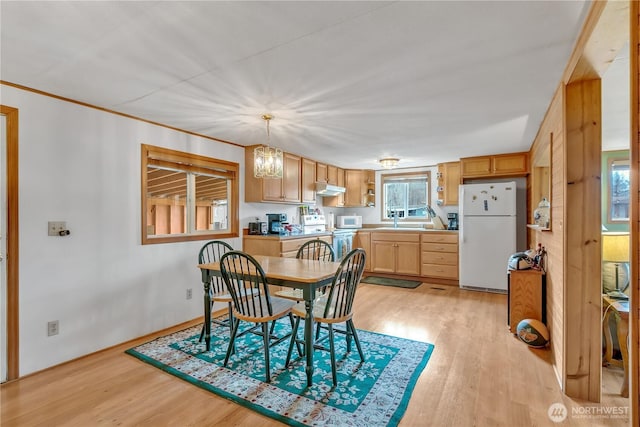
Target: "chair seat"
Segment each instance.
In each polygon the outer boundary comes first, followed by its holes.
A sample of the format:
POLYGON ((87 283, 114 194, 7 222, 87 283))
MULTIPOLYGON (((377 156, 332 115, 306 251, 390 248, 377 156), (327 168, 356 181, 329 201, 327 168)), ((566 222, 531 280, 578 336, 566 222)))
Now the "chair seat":
MULTIPOLYGON (((260 317, 248 316, 243 314, 234 309, 234 316, 238 319, 250 322, 258 323, 270 321, 278 319, 291 312, 291 310, 296 303, 295 301, 277 297, 272 297, 270 298, 272 309, 272 315, 258 316, 260 317)), ((263 296, 258 297, 254 297, 251 303, 259 307, 256 311, 259 312, 268 313, 268 300, 263 296)))
MULTIPOLYGON (((339 317, 334 317, 334 307, 330 305, 330 309, 327 315, 329 317, 325 317, 325 309, 329 301, 326 293, 314 301, 313 313, 314 321, 318 323, 341 323, 351 318, 351 315, 339 317)), ((306 307, 304 301, 296 304, 292 309, 292 313, 296 316, 303 318, 306 316, 306 307)))
MULTIPOLYGON (((274 293, 275 296, 295 301, 297 302, 304 301, 303 293, 303 289, 286 289, 284 290, 278 291, 274 293)), ((316 290, 316 298, 322 295, 322 291, 316 290)))
MULTIPOLYGON (((231 294, 227 293, 220 293, 218 294, 214 294, 212 297, 212 301, 225 302, 233 302, 231 294)), ((252 295, 254 295, 258 292, 255 289, 251 288, 249 289, 245 288, 241 295, 242 299, 252 295)))

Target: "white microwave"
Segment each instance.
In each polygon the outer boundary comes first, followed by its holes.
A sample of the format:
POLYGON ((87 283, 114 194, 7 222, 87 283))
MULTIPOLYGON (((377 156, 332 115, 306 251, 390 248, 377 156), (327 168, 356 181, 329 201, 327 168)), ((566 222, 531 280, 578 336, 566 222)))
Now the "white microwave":
POLYGON ((349 215, 345 216, 337 216, 336 228, 362 228, 362 216, 354 215, 349 215))

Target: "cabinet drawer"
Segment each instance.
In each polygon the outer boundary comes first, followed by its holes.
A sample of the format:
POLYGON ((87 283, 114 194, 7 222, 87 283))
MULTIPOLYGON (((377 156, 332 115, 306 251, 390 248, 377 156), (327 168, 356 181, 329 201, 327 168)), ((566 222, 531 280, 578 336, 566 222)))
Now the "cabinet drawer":
POLYGON ((445 252, 458 253, 458 245, 450 243, 426 243, 422 242, 421 248, 423 251, 436 252, 445 252))
POLYGON ((280 252, 284 254, 288 252, 295 252, 305 243, 311 240, 323 240, 331 244, 332 240, 331 236, 322 236, 324 237, 305 238, 284 240, 280 242, 280 252))
POLYGON ((454 233, 434 233, 429 232, 422 234, 421 239, 423 243, 427 242, 432 243, 449 243, 458 244, 458 234, 454 233))
POLYGON ((379 233, 375 232, 371 233, 371 239, 374 241, 381 241, 404 242, 420 242, 420 237, 419 233, 407 233, 391 231, 389 232, 383 232, 379 233))
POLYGON ((458 279, 458 266, 448 265, 429 264, 423 263, 421 267, 421 275, 429 277, 435 277, 451 279, 458 279))
POLYGON ((423 264, 436 264, 449 265, 458 266, 458 256, 457 252, 435 252, 423 251, 422 254, 421 260, 423 264))

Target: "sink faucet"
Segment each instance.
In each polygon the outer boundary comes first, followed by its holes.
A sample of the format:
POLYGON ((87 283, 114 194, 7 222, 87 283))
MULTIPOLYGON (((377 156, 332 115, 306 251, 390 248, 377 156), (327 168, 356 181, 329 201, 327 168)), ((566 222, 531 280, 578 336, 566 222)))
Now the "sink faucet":
POLYGON ((398 228, 398 212, 394 212, 393 216, 394 218, 394 228, 398 228))

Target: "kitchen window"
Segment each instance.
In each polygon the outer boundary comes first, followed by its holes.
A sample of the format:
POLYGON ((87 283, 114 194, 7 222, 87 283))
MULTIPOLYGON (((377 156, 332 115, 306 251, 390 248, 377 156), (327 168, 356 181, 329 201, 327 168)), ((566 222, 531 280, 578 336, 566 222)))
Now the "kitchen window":
POLYGON ((383 202, 382 211, 382 220, 392 220, 395 216, 404 221, 424 221, 429 218, 427 207, 429 205, 430 197, 429 185, 430 179, 430 174, 429 171, 418 173, 384 174, 381 176, 382 186, 382 198, 383 202))
POLYGON ((235 163, 143 144, 141 157, 142 161, 142 244, 148 244, 239 237, 238 206, 238 177, 239 165, 235 163))

